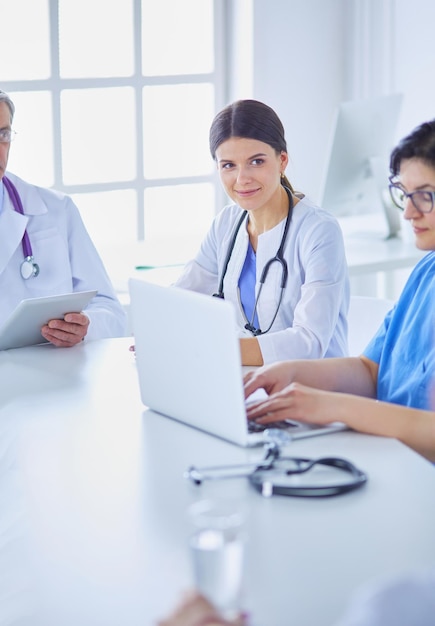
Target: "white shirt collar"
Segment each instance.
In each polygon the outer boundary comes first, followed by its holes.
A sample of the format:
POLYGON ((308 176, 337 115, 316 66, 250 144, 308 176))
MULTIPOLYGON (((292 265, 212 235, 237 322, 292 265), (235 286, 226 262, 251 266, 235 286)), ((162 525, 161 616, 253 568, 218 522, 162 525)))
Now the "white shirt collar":
POLYGON ((3 182, 4 181, 0 180, 0 213, 1 213, 3 209, 4 191, 4 187, 3 182))

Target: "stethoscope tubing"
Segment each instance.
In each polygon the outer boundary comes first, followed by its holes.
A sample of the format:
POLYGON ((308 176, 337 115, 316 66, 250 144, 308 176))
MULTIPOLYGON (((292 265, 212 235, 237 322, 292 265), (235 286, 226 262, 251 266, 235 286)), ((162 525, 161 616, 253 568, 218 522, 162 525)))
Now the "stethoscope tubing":
MULTIPOLYGON (((265 263, 259 282, 260 283, 251 319, 244 327, 255 336, 267 333, 273 325, 277 316, 283 297, 284 290, 287 284, 288 276, 288 265, 284 258, 284 248, 293 212, 294 204, 291 191, 285 185, 284 187, 289 199, 289 208, 280 245, 275 256, 265 263), (272 264, 278 262, 282 268, 281 288, 279 302, 272 320, 268 327, 265 331, 255 328, 254 321, 261 292, 272 264)), ((224 299, 224 281, 228 266, 230 260, 233 252, 238 234, 242 224, 245 220, 248 212, 244 210, 235 227, 229 244, 222 271, 219 282, 218 291, 212 296, 224 299)))
POLYGON ((224 299, 224 293, 223 289, 224 279, 226 275, 229 262, 234 248, 238 233, 240 229, 243 222, 244 222, 248 212, 244 210, 237 223, 235 227, 228 247, 219 282, 218 291, 212 296, 224 299))
MULTIPOLYGON (((27 279, 31 277, 36 277, 39 273, 39 265, 34 262, 33 252, 27 230, 25 229, 22 239, 22 245, 24 260, 21 265, 20 271, 23 278, 27 279)), ((3 183, 8 193, 15 211, 23 215, 24 215, 24 210, 20 196, 14 184, 5 176, 3 176, 3 183)))

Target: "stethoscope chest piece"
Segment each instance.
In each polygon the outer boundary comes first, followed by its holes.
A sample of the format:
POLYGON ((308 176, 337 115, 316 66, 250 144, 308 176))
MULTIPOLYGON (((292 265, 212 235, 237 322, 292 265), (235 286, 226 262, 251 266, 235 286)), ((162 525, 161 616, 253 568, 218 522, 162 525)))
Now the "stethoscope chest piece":
POLYGON ((23 279, 27 279, 38 276, 39 272, 39 266, 34 260, 33 256, 27 256, 21 264, 20 269, 21 275, 23 279))

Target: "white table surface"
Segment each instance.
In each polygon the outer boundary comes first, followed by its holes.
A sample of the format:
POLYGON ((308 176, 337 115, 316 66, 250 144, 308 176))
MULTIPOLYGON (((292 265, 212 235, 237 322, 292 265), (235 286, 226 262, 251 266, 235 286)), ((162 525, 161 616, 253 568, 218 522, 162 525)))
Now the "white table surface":
POLYGON ((340 614, 352 591, 367 580, 435 562, 434 522, 435 516, 435 467, 397 441, 349 432, 297 441, 286 450, 296 455, 339 455, 350 459, 369 474, 369 484, 355 492, 329 499, 263 498, 243 479, 193 486, 182 475, 188 466, 258 459, 260 451, 244 450, 144 409, 140 403, 134 355, 129 350, 130 338, 94 342, 63 350, 48 346, 0 352, 0 624, 27 626, 149 626, 166 613, 192 581, 187 545, 188 527, 186 511, 190 503, 202 497, 232 496, 248 507, 245 603, 258 626, 330 626, 340 614))

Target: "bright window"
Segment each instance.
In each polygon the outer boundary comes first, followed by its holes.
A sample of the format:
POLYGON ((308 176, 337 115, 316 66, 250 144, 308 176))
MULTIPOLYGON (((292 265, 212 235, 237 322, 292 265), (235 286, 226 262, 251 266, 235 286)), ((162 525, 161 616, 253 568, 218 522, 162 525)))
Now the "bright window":
POLYGON ((145 87, 143 93, 144 165, 144 174, 147 179, 155 179, 171 177, 176 178, 211 174, 213 165, 208 148, 208 132, 214 109, 214 86, 210 83, 168 85, 145 87))
POLYGON ((134 89, 130 87, 110 87, 106 88, 70 89, 61 92, 61 108, 62 166, 64 184, 69 185, 133 181, 136 175, 136 138, 134 89))
POLYGON ((142 65, 144 75, 152 76, 165 75, 200 74, 213 72, 215 67, 213 48, 214 39, 213 34, 213 2, 209 0, 161 0, 153 2, 142 0, 142 7, 143 16, 142 23, 142 65))
POLYGON ((59 0, 59 32, 60 74, 62 78, 91 78, 132 76, 134 72, 134 29, 133 0, 59 0))
POLYGON ((223 58, 216 58, 216 41, 224 42, 224 4, 219 0, 42 0, 15 0, 2 3, 2 23, 19 26, 4 29, 0 41, 0 88, 8 92, 16 104, 14 127, 18 134, 11 148, 8 169, 30 182, 64 191, 72 196, 118 290, 124 289, 134 267, 129 260, 133 249, 144 257, 142 261, 170 262, 176 255, 182 262, 194 255, 216 211, 216 184, 215 169, 208 151, 208 130, 214 114, 224 101, 223 58))

